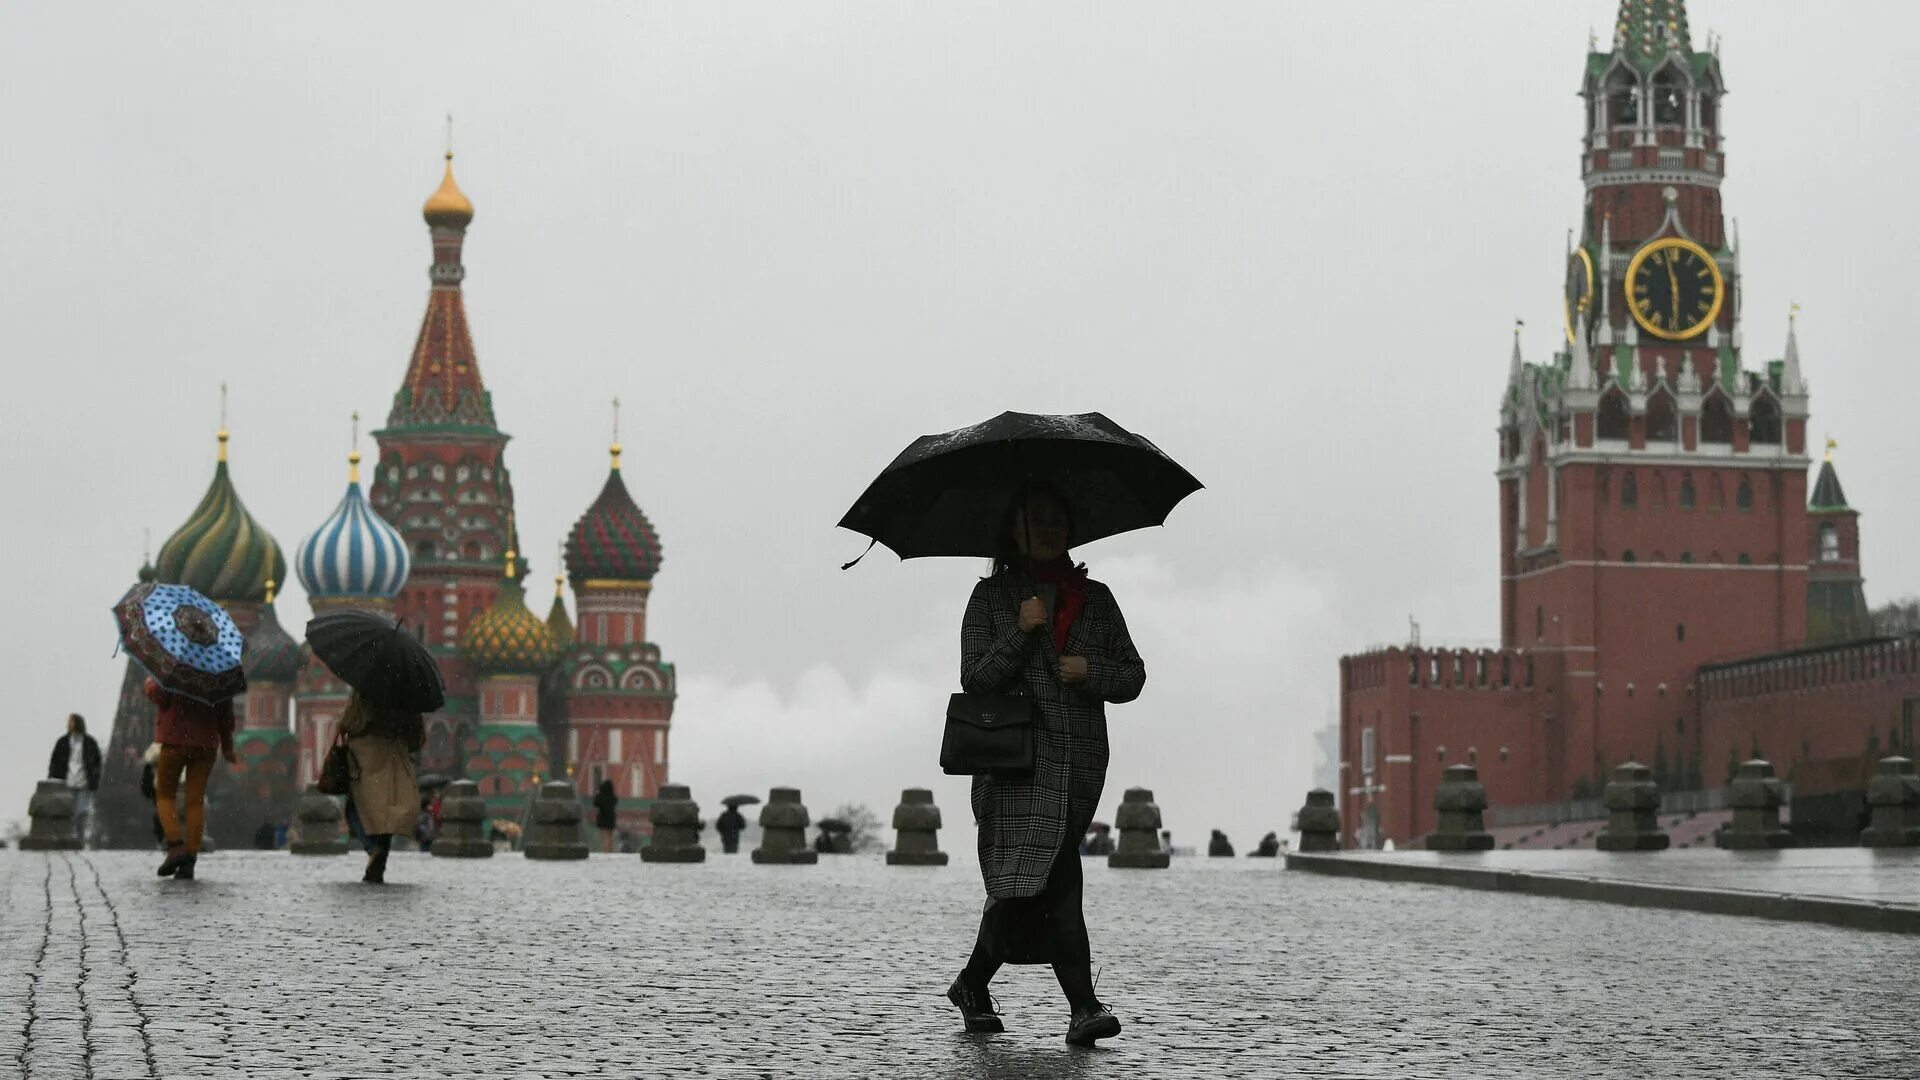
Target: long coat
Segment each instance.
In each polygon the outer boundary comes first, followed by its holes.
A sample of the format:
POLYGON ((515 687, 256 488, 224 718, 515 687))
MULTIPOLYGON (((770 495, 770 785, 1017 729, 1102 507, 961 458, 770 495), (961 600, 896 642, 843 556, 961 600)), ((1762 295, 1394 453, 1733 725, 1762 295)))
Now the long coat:
POLYGON ((1037 703, 1039 715, 1035 739, 1035 770, 1029 779, 974 778, 970 801, 977 821, 979 860, 988 895, 995 898, 1029 897, 1043 890, 1053 862, 1070 837, 1077 843, 1093 820, 1103 788, 1109 752, 1104 703, 1126 703, 1141 694, 1146 673, 1111 590, 1097 581, 1086 581, 1086 603, 1068 633, 1064 654, 1088 658, 1088 680, 1077 686, 1063 686, 1056 673, 1060 654, 1049 628, 1025 634, 1018 628, 1018 609, 1024 597, 1010 574, 982 580, 974 589, 963 619, 961 685, 969 693, 1011 693, 1022 687, 1037 703))
POLYGON ((420 800, 412 755, 424 742, 424 727, 418 714, 381 713, 361 702, 357 694, 341 718, 341 730, 347 735, 350 758, 351 798, 367 835, 400 834, 411 835, 419 818, 420 800))

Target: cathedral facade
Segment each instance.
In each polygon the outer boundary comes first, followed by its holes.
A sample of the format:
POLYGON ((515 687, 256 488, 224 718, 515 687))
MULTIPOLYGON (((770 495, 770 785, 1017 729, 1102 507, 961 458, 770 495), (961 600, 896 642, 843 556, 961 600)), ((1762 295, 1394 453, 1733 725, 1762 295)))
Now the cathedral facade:
MULTIPOLYGON (((446 706, 428 717, 420 772, 477 781, 494 817, 517 823, 541 781, 567 776, 589 798, 603 780, 614 784, 622 827, 644 835, 651 801, 667 777, 676 673, 646 634, 646 603, 662 558, 658 535, 627 489, 616 441, 604 487, 567 535, 552 606, 543 618, 527 606, 528 563, 516 524, 506 447, 477 359, 464 308, 464 244, 475 210, 454 179, 450 153, 442 182, 423 207, 433 253, 426 313, 363 485, 359 450, 350 454, 347 491, 297 548, 292 568, 316 612, 354 607, 392 615, 434 653, 447 686, 446 706), (572 582, 575 615, 568 616, 565 583, 572 582)), ((297 794, 315 780, 351 692, 279 624, 274 597, 289 573, 280 545, 245 508, 231 477, 223 428, 213 482, 187 522, 168 539, 141 579, 189 584, 227 608, 246 635, 249 687, 235 742, 240 765, 216 772, 208 824, 217 844, 245 844, 260 824, 285 822, 297 794)), ((109 751, 107 788, 133 791, 154 718, 136 690, 140 672, 129 664, 109 751)), ((104 843, 138 845, 149 835, 145 804, 127 800, 97 813, 104 843)))

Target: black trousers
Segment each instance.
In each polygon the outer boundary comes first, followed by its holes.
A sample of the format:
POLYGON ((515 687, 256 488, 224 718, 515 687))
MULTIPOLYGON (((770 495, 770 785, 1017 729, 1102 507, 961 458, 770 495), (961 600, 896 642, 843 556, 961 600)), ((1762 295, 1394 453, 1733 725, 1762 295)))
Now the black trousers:
POLYGON ((1090 965, 1090 943, 1082 906, 1083 880, 1077 837, 1069 836, 1061 851, 1056 853, 1044 888, 1032 897, 988 899, 981 921, 975 955, 997 964, 1052 964, 1059 968, 1090 965))

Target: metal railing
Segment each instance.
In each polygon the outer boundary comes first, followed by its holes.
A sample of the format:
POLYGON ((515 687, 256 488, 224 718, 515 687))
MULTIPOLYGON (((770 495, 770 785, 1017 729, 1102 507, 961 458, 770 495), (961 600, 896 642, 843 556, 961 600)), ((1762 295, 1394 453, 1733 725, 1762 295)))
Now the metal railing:
MULTIPOLYGON (((1488 807, 1484 816, 1489 826, 1510 826, 1532 824, 1556 825, 1569 822, 1605 819, 1608 813, 1602 798, 1596 797, 1555 803, 1514 805, 1488 807)), ((1691 813, 1724 809, 1728 807, 1726 787, 1701 790, 1662 792, 1660 814, 1691 813)), ((1786 793, 1790 797, 1791 790, 1789 786, 1786 793)))

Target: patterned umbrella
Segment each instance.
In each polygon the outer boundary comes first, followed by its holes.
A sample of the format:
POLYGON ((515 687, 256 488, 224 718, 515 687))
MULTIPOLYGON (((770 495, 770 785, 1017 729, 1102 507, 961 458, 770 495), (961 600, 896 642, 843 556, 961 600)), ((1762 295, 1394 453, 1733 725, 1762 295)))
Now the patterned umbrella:
POLYGON ((244 692, 247 684, 242 667, 244 637, 231 618, 221 607, 191 587, 173 584, 144 583, 131 588, 113 608, 120 631, 122 648, 165 689, 213 705, 244 692))

